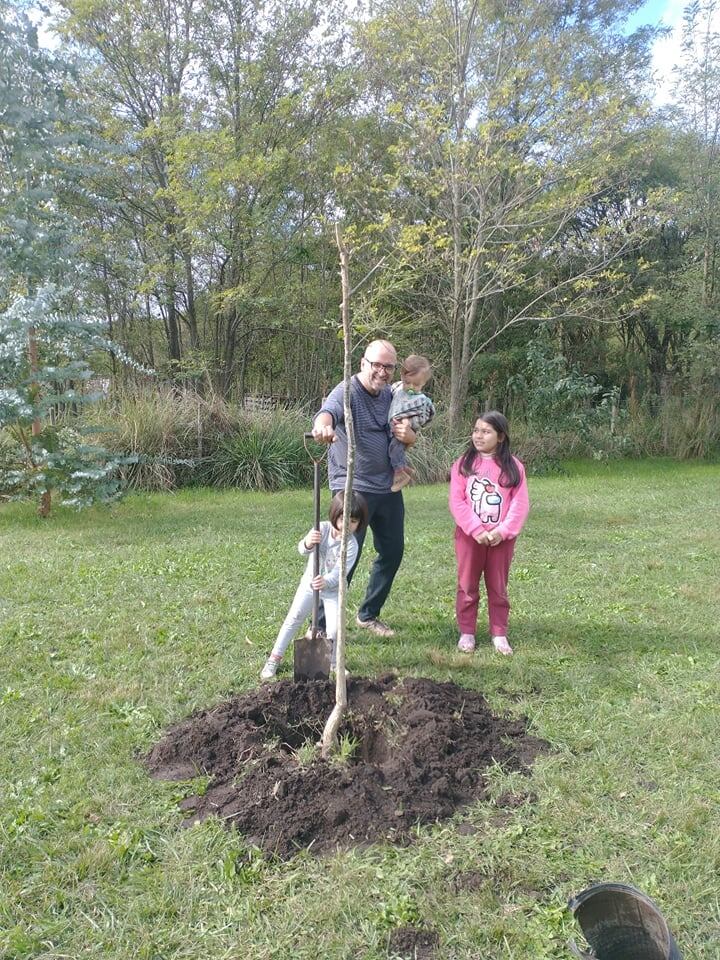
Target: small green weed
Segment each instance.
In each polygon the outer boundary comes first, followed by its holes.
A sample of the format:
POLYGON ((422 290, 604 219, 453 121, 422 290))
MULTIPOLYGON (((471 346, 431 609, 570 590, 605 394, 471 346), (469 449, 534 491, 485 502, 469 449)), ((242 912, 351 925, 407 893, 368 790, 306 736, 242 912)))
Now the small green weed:
POLYGON ((317 740, 312 739, 308 739, 296 749, 295 754, 299 766, 304 767, 311 765, 314 760, 319 756, 319 746, 317 740))
POLYGON ((360 740, 349 733, 339 735, 337 749, 331 754, 331 763, 341 765, 350 763, 354 757, 360 745, 360 740))
POLYGON ((422 915, 415 898, 405 892, 397 892, 383 903, 376 921, 381 928, 392 928, 407 925, 413 925, 420 922, 422 915))

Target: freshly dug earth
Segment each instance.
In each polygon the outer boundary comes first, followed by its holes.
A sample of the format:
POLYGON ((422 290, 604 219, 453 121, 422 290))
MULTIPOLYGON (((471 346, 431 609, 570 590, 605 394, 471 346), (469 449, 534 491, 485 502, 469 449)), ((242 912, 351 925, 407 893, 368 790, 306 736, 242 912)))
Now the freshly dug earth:
POLYGON ((261 687, 196 714, 168 731, 145 759, 150 773, 157 779, 186 780, 204 774, 211 776, 205 793, 188 797, 181 805, 193 822, 216 814, 267 852, 286 859, 306 847, 318 852, 380 840, 406 841, 415 825, 448 818, 458 807, 486 796, 486 770, 493 761, 510 770, 525 770, 545 744, 527 733, 525 721, 495 716, 481 694, 447 683, 388 675, 376 679, 352 678, 348 679, 348 709, 341 732, 346 760, 323 761, 314 749, 334 702, 334 682, 295 683, 288 680, 261 687))
POLYGON ((434 956, 439 943, 439 936, 436 930, 421 927, 419 928, 409 925, 397 928, 390 935, 388 947, 393 957, 400 957, 409 960, 431 960, 434 956))

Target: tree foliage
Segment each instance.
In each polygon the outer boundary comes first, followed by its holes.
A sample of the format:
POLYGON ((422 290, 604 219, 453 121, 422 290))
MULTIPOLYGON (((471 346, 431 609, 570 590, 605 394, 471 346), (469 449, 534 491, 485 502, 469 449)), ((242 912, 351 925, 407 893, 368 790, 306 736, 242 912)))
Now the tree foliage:
POLYGON ((3 162, 0 171, 0 429, 5 431, 0 493, 6 496, 39 496, 41 515, 49 513, 52 491, 59 492, 66 502, 78 506, 115 495, 118 485, 114 475, 118 462, 67 425, 62 414, 69 409, 76 410, 91 398, 80 386, 91 377, 88 355, 110 346, 100 325, 80 307, 84 278, 77 264, 79 224, 67 209, 91 202, 82 181, 94 156, 92 122, 83 118, 72 95, 73 71, 64 60, 38 47, 37 32, 25 15, 4 5, 0 9, 0 147, 3 162))
MULTIPOLYGON (((39 48, 31 24, 4 2, 2 10, 0 224, 0 299, 5 310, 15 295, 32 300, 47 282, 64 291, 55 311, 102 317, 108 337, 176 384, 189 380, 200 392, 229 399, 255 393, 312 404, 342 375, 340 298, 330 224, 342 216, 354 254, 354 275, 369 278, 353 296, 355 326, 361 336, 391 336, 403 353, 422 352, 434 359, 436 398, 452 431, 461 428, 469 405, 491 400, 531 409, 528 357, 542 349, 600 388, 592 404, 614 391, 633 404, 683 392, 708 357, 703 383, 711 384, 717 334, 718 258, 718 52, 716 0, 699 0, 688 5, 674 111, 657 112, 648 97, 651 27, 628 34, 624 26, 640 0, 398 0, 353 6, 353 20, 341 0, 59 0, 55 25, 66 46, 56 54, 39 48)), ((115 383, 134 378, 111 356, 101 362, 115 383)))
POLYGON ((113 456, 78 429, 71 426, 64 414, 69 408, 75 411, 98 396, 81 389, 93 375, 85 356, 106 345, 102 329, 94 319, 63 312, 61 294, 51 285, 43 285, 32 297, 16 296, 0 318, 0 425, 12 442, 4 444, 3 469, 0 478, 0 496, 38 498, 42 515, 49 513, 51 492, 58 494, 65 504, 78 507, 115 498, 119 491, 117 469, 126 459, 113 456))
POLYGON ((443 332, 440 358, 449 364, 450 423, 458 424, 465 405, 472 367, 481 352, 517 324, 535 324, 554 318, 590 316, 598 300, 615 304, 625 278, 615 268, 632 245, 643 221, 629 200, 623 207, 611 204, 613 196, 626 195, 632 170, 645 163, 640 143, 647 106, 639 92, 639 80, 647 67, 649 33, 624 36, 618 30, 619 5, 532 3, 483 3, 478 0, 405 0, 375 6, 376 15, 362 32, 365 72, 380 122, 395 130, 392 171, 381 173, 388 194, 382 205, 394 254, 392 267, 383 273, 378 299, 389 323, 418 320, 443 332))

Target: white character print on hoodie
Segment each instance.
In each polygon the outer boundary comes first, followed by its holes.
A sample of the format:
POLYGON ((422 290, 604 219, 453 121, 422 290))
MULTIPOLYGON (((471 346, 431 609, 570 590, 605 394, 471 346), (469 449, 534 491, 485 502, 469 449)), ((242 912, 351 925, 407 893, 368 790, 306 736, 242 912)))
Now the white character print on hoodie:
POLYGON ((473 505, 473 509, 483 523, 498 523, 500 518, 503 499, 494 483, 487 478, 473 478, 470 490, 470 497, 473 505))

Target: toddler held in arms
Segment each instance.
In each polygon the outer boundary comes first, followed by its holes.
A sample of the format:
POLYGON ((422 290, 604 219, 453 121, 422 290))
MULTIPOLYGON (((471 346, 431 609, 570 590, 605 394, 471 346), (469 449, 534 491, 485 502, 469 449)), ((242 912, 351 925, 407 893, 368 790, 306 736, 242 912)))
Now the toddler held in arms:
MULTIPOLYGON (((393 396, 387 419, 391 425, 396 420, 408 420, 414 432, 429 423, 435 414, 435 409, 432 401, 423 391, 432 374, 430 362, 424 356, 410 354, 401 366, 400 380, 391 387, 393 396)), ((393 493, 398 491, 412 481, 413 472, 407 464, 406 446, 393 437, 389 445, 389 455, 394 474, 391 489, 393 493)))

